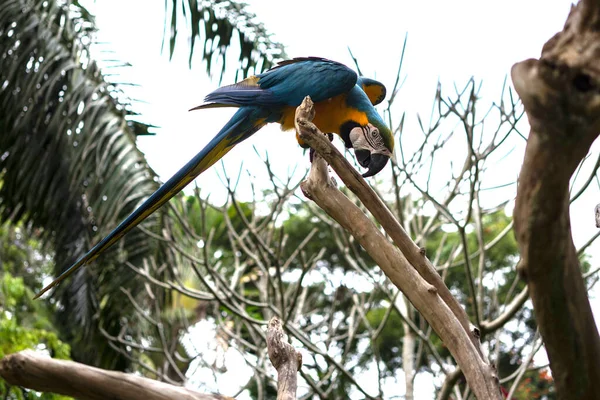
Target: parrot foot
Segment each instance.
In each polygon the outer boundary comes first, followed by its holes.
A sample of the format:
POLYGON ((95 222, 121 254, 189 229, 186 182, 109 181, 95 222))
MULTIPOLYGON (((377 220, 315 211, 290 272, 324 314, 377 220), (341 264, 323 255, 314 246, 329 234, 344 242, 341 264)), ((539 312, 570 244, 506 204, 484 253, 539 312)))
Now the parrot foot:
MULTIPOLYGON (((309 148, 309 160, 311 164, 312 164, 314 157, 315 150, 313 148, 309 148)), ((333 142, 333 139, 334 137, 332 133, 329 133, 325 134, 328 138, 330 142, 333 142)))

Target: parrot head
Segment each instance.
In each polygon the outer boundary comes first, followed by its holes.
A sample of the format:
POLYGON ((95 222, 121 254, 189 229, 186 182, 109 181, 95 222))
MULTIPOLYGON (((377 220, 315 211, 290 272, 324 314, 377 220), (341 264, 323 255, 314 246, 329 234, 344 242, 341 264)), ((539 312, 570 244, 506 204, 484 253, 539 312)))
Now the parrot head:
POLYGON ((393 136, 391 130, 384 124, 374 120, 375 124, 370 122, 367 125, 355 127, 350 131, 349 136, 350 141, 355 152, 356 159, 361 166, 369 170, 361 176, 365 177, 369 177, 374 175, 381 171, 385 166, 393 153, 393 136))
POLYGON ((358 162, 361 166, 368 169, 362 176, 369 177, 379 173, 386 165, 393 154, 394 138, 391 129, 386 125, 374 106, 380 103, 385 96, 385 87, 376 81, 360 78, 359 83, 348 93, 347 100, 348 105, 358 111, 356 115, 361 117, 348 119, 341 127, 340 134, 344 141, 347 148, 353 148, 358 162), (376 91, 369 90, 370 86, 379 89, 376 91))

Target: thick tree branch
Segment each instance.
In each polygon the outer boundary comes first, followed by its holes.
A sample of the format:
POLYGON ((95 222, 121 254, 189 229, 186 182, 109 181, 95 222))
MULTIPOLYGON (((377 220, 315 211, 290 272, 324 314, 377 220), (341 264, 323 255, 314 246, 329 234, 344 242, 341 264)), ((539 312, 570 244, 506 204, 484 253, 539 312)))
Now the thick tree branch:
POLYGON ((598 1, 586 0, 573 7, 563 30, 545 44, 540 60, 529 59, 514 65, 511 73, 516 90, 521 98, 529 119, 531 129, 520 177, 514 214, 516 237, 521 251, 522 263, 521 274, 528 284, 539 328, 546 347, 559 399, 597 399, 600 379, 600 339, 591 310, 576 251, 571 234, 569 208, 569 180, 600 131, 600 34, 599 30, 600 6, 598 1))
POLYGON ((0 360, 0 376, 11 385, 21 386, 38 391, 56 393, 74 397, 83 400, 100 400, 111 399, 134 400, 164 400, 171 399, 194 400, 234 400, 230 397, 214 394, 202 394, 189 389, 130 374, 104 370, 71 361, 57 360, 29 350, 9 355, 0 360))
MULTIPOLYGON (((308 179, 300 185, 306 196, 314 201, 344 228, 353 235, 395 285, 402 291, 438 334, 450 351, 463 371, 469 384, 479 399, 501 399, 496 370, 481 356, 481 350, 472 341, 473 334, 468 327, 465 329, 461 320, 451 308, 451 304, 458 304, 453 297, 449 303, 442 296, 444 291, 449 291, 424 255, 403 231, 398 231, 395 226, 397 222, 366 183, 337 150, 314 125, 305 119, 311 119, 314 114, 311 100, 307 98, 297 110, 296 127, 301 138, 317 152, 308 179), (359 208, 333 185, 327 171, 327 166, 321 155, 329 162, 349 188, 354 191, 384 227, 394 231, 399 242, 398 247, 394 246, 359 208), (411 259, 420 266, 413 267, 411 259), (423 272, 428 279, 419 274, 423 272), (439 281, 443 287, 438 289, 439 281)), ((464 311, 459 305, 460 310, 464 315, 464 311)))
POLYGON ((281 322, 278 318, 274 317, 269 321, 269 325, 267 333, 267 343, 269 359, 276 369, 278 373, 278 391, 277 400, 296 400, 297 382, 297 374, 302 364, 302 357, 300 353, 296 351, 292 345, 284 341, 284 335, 281 322))
MULTIPOLYGON (((305 125, 306 120, 312 120, 311 113, 315 113, 312 109, 302 105, 296 111, 297 122, 296 127, 300 134, 310 136, 308 144, 323 157, 335 171, 345 184, 360 200, 380 224, 409 262, 429 284, 435 287, 439 295, 456 316, 466 332, 472 332, 469 319, 464 309, 451 293, 432 264, 424 254, 424 250, 419 247, 409 236, 386 205, 361 176, 339 152, 332 144, 324 140, 323 135, 314 135, 313 133, 319 131, 311 124, 305 125), (303 121, 298 122, 299 111, 302 115, 303 121)), ((470 337, 475 347, 479 350, 479 342, 478 337, 471 333, 470 337)))

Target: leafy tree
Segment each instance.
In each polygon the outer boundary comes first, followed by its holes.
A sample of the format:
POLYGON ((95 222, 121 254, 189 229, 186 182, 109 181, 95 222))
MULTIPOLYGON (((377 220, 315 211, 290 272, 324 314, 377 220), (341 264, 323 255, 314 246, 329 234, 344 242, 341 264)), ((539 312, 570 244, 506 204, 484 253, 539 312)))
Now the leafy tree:
MULTIPOLYGON (((32 300, 35 291, 40 290, 43 277, 51 271, 50 256, 43 251, 40 240, 40 235, 23 226, 6 223, 0 225, 0 268, 2 272, 0 280, 0 359, 7 355, 26 349, 34 349, 48 352, 53 358, 70 359, 70 346, 59 339, 57 330, 53 323, 54 304, 32 300)), ((67 397, 48 393, 37 393, 24 388, 8 386, 0 377, 0 396, 5 399, 28 399, 67 400, 67 397)))

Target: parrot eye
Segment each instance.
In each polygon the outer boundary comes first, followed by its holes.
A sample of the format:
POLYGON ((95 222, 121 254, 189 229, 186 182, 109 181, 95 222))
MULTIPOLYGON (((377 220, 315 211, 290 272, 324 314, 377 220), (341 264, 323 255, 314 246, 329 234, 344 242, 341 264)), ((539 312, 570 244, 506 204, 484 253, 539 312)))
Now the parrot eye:
POLYGON ((370 145, 373 149, 380 149, 385 148, 385 145, 382 137, 379 132, 378 128, 373 127, 372 129, 365 129, 365 138, 370 145))

